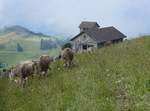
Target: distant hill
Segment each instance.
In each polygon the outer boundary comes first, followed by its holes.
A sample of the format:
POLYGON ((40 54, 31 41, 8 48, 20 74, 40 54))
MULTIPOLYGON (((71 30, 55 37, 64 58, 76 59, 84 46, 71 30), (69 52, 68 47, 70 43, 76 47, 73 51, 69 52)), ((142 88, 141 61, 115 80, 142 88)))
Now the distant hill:
POLYGON ((8 41, 13 39, 14 40, 19 38, 23 38, 25 39, 30 38, 30 41, 33 37, 35 41, 36 37, 38 40, 44 39, 48 39, 52 41, 54 45, 55 42, 57 45, 61 45, 65 43, 65 42, 69 40, 65 38, 67 37, 60 36, 56 35, 58 36, 52 36, 44 34, 40 32, 37 33, 32 31, 29 29, 22 26, 17 25, 13 25, 15 26, 5 27, 4 28, 0 30, 0 38, 2 41, 0 43, 4 41, 8 41))
POLYGON ((13 25, 15 26, 5 27, 4 28, 0 30, 0 41, 1 39, 0 43, 1 45, 1 43, 11 41, 12 39, 14 40, 19 38, 20 40, 22 37, 22 41, 24 38, 24 40, 28 39, 33 40, 33 38, 35 42, 35 40, 38 41, 36 40, 40 41, 42 39, 48 39, 52 41, 52 44, 54 44, 58 46, 61 46, 68 41, 67 37, 59 35, 53 36, 47 35, 40 32, 37 33, 30 30, 30 29, 17 25, 13 25))
POLYGON ((18 35, 22 36, 23 37, 29 37, 33 36, 46 37, 51 37, 49 36, 44 34, 39 32, 40 33, 36 33, 24 27, 17 25, 12 26, 3 28, 0 32, 5 33, 5 34, 8 33, 14 32, 18 35))
POLYGON ((0 30, 0 63, 5 63, 9 65, 11 64, 15 64, 23 60, 25 60, 37 58, 41 55, 44 54, 49 54, 50 56, 54 56, 58 55, 61 47, 67 40, 63 39, 63 37, 61 36, 49 36, 42 33, 36 33, 28 29, 21 26, 15 25, 16 26, 6 27, 0 30), (17 51, 17 44, 21 44, 19 45, 23 48, 23 52, 19 53, 17 51), (43 42, 42 44, 42 39, 44 41, 48 41, 48 44, 47 42, 43 42), (44 48, 41 48, 41 46, 44 46, 44 48), (47 44, 45 45, 41 45, 43 44, 47 44))

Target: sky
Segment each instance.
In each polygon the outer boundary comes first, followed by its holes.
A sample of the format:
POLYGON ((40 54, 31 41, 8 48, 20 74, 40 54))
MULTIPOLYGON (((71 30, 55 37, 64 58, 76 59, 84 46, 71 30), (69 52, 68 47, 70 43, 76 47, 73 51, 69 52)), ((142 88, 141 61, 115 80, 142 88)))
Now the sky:
POLYGON ((79 34, 79 29, 78 27, 82 20, 83 21, 97 21, 101 27, 113 26, 115 27, 130 38, 135 37, 146 34, 150 34, 150 7, 149 9, 150 0, 0 0, 0 28, 5 27, 3 26, 20 25, 33 30, 31 31, 40 32, 51 35, 58 35, 75 36, 78 32, 79 34))

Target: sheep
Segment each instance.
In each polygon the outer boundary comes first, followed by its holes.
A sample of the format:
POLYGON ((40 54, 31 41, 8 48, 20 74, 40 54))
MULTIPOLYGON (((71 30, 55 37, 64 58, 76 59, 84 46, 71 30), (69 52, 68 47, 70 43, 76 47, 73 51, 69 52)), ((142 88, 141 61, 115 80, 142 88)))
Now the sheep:
POLYGON ((63 50, 62 57, 62 58, 64 62, 64 66, 67 67, 71 67, 69 66, 73 65, 74 52, 73 54, 72 49, 68 48, 66 48, 63 50))
POLYGON ((40 58, 40 60, 33 61, 35 65, 36 73, 41 77, 42 76, 46 76, 47 72, 49 68, 50 63, 54 60, 47 55, 42 55, 40 58))
POLYGON ((32 76, 33 78, 34 68, 34 63, 31 61, 25 61, 25 62, 15 65, 17 66, 12 67, 9 75, 10 80, 15 80, 13 81, 18 82, 22 85, 23 85, 23 88, 29 76, 32 76), (18 77, 20 81, 16 80, 13 79, 15 78, 18 77))

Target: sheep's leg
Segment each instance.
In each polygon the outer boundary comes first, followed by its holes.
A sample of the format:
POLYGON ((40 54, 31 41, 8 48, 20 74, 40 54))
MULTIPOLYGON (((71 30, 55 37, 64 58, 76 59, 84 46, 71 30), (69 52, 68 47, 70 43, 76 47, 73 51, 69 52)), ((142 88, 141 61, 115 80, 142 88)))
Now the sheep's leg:
POLYGON ((74 65, 73 61, 72 60, 71 63, 73 67, 74 65))
POLYGON ((43 71, 42 74, 43 77, 46 77, 46 71, 43 71))
POLYGON ((67 62, 68 61, 64 60, 64 67, 67 67, 67 62))
POLYGON ((69 68, 71 64, 70 65, 70 61, 69 62, 68 60, 67 65, 69 68))
POLYGON ((32 79, 34 78, 33 72, 31 75, 32 79))
POLYGON ((39 79, 41 79, 42 75, 42 73, 41 69, 38 69, 36 72, 39 79))
POLYGON ((22 87, 24 88, 28 79, 28 77, 24 78, 22 80, 22 87))
POLYGON ((9 75, 9 78, 12 82, 13 78, 13 74, 12 71, 9 75))
POLYGON ((25 85, 26 82, 24 78, 22 81, 22 86, 24 89, 25 85))
POLYGON ((20 78, 18 82, 19 82, 21 88, 22 86, 24 89, 24 79, 22 78, 20 78))
POLYGON ((39 79, 43 78, 42 77, 42 72, 40 71, 38 75, 39 75, 39 79))
POLYGON ((45 72, 45 78, 48 74, 48 68, 45 72))

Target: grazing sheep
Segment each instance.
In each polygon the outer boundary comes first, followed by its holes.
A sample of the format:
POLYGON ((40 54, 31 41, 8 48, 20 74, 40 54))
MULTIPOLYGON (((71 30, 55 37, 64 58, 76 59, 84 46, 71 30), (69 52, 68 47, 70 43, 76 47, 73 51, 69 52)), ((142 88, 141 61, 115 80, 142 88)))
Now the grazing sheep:
POLYGON ((64 62, 64 66, 66 67, 70 67, 73 63, 74 53, 73 54, 72 49, 68 48, 65 48, 63 51, 62 58, 64 62))
POLYGON ((20 81, 16 80, 15 81, 20 83, 20 84, 24 86, 26 81, 27 80, 29 76, 33 76, 34 70, 34 63, 31 61, 25 61, 25 62, 18 64, 14 67, 11 68, 11 71, 9 75, 10 80, 14 80, 15 77, 18 77, 20 81))
POLYGON ((21 73, 22 64, 18 64, 16 65, 11 67, 11 72, 10 70, 9 76, 10 80, 14 80, 16 76, 17 77, 20 77, 21 73))
POLYGON ((35 65, 36 73, 40 76, 46 76, 47 72, 49 68, 50 63, 54 60, 47 55, 43 55, 41 56, 39 61, 33 61, 35 65))
POLYGON ((21 71, 22 75, 22 78, 27 78, 25 77, 33 76, 34 70, 34 63, 31 61, 27 61, 29 62, 25 62, 22 67, 21 71))

